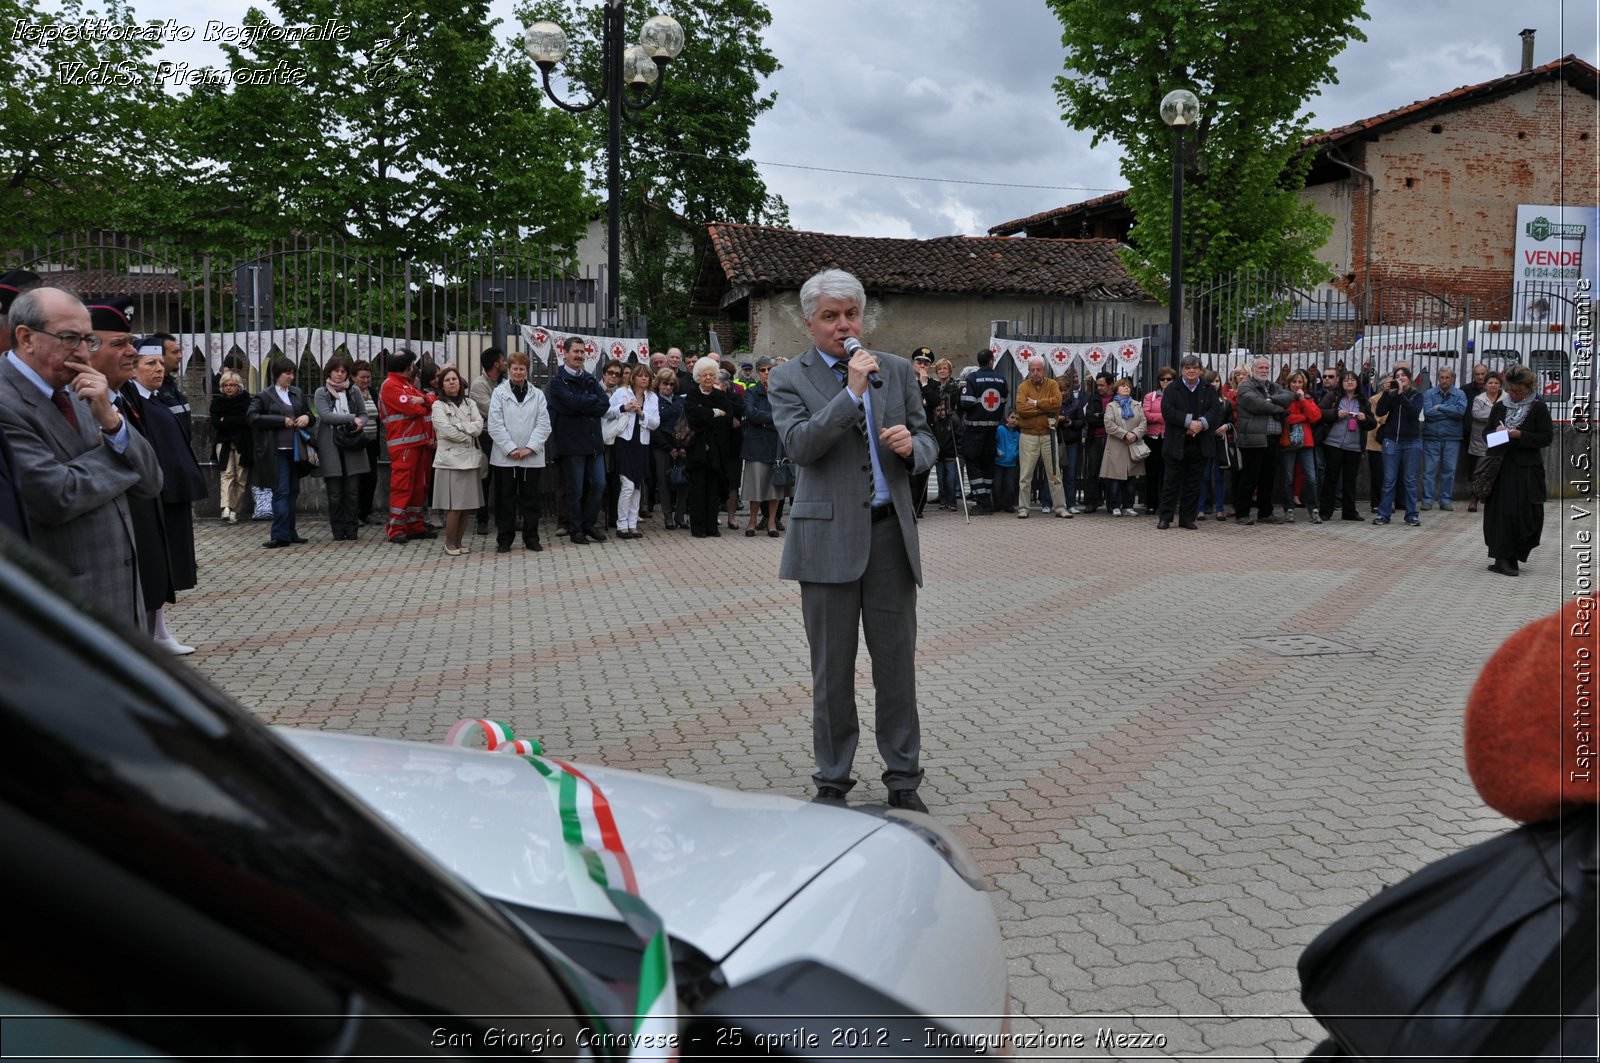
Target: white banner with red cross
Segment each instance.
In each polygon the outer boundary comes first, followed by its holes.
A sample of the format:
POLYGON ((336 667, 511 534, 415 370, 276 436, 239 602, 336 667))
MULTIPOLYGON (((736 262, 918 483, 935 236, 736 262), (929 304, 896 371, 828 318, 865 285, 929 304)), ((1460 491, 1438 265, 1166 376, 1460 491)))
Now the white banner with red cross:
POLYGON ((575 335, 584 341, 585 369, 593 374, 603 360, 634 361, 647 364, 651 353, 648 339, 593 336, 534 326, 523 325, 519 328, 524 349, 541 362, 547 362, 553 349, 559 355, 564 348, 569 335, 575 335))
POLYGON ((1114 365, 1121 375, 1129 375, 1143 359, 1145 339, 1141 337, 1090 342, 1062 343, 1031 341, 991 336, 989 348, 998 363, 1004 357, 1010 357, 1020 373, 1026 373, 1029 361, 1035 357, 1042 358, 1056 377, 1060 377, 1077 362, 1082 364, 1085 376, 1092 376, 1114 365))

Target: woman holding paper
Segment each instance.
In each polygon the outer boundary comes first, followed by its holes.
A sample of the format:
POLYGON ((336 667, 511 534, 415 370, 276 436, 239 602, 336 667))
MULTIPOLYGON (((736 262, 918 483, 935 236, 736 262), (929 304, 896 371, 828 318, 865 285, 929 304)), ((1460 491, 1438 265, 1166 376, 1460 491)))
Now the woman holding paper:
POLYGON ((1518 364, 1504 373, 1504 394, 1490 414, 1485 437, 1487 462, 1499 459, 1500 465, 1484 508, 1484 539, 1492 561, 1487 570, 1508 576, 1520 576, 1519 565, 1540 542, 1546 495, 1542 450, 1553 441, 1553 423, 1548 409, 1535 394, 1538 378, 1532 369, 1518 364))

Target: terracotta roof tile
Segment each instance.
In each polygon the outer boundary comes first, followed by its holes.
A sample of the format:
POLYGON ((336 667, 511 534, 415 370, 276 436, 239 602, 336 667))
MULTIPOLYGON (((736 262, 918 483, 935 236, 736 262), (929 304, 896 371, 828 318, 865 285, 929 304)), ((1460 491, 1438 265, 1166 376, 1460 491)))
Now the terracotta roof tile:
POLYGON ((870 292, 1051 295, 1112 299, 1140 299, 1148 297, 1123 267, 1116 241, 1099 239, 1034 241, 991 237, 952 236, 926 240, 854 237, 739 224, 711 224, 709 228, 712 247, 728 284, 764 289, 796 288, 817 271, 835 266, 853 273, 870 292))

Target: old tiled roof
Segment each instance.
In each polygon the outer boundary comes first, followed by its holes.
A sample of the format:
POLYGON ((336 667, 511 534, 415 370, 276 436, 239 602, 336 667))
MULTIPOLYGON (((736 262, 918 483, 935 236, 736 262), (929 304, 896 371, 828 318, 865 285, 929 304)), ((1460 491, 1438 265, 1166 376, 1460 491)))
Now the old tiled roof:
POLYGON ((829 267, 843 268, 858 277, 869 292, 1064 296, 1110 299, 1139 299, 1148 297, 1124 268, 1113 240, 1032 241, 990 237, 953 236, 925 240, 853 237, 740 224, 710 224, 711 249, 727 285, 769 290, 798 288, 810 275, 829 267))
POLYGON ((1127 190, 1121 190, 1080 202, 1038 213, 1030 216, 1001 223, 990 228, 988 232, 995 236, 1007 236, 1022 232, 1036 225, 1070 214, 1075 214, 1120 204, 1126 198, 1127 190))
POLYGON ((1428 99, 1312 136, 1305 141, 1306 146, 1320 149, 1360 137, 1372 135, 1392 126, 1409 124, 1440 112, 1457 108, 1484 98, 1520 90, 1533 83, 1549 79, 1567 80, 1592 93, 1597 92, 1597 68, 1573 55, 1568 55, 1552 62, 1485 82, 1461 87, 1428 99))
POLYGON ((40 271, 42 284, 64 289, 85 298, 107 298, 125 294, 140 295, 180 295, 190 292, 190 286, 174 274, 156 273, 130 273, 108 270, 69 270, 40 271))
MULTIPOLYGON (((1440 113, 1469 105, 1482 99, 1520 90, 1541 80, 1554 79, 1566 80, 1592 94, 1600 91, 1600 70, 1572 54, 1544 65, 1477 84, 1460 87, 1449 92, 1312 136, 1303 141, 1304 147, 1321 152, 1359 138, 1369 137, 1391 128, 1416 122, 1440 113)), ((1119 191, 999 224, 987 230, 994 235, 1012 235, 1052 223, 1059 223, 1071 217, 1109 209, 1125 208, 1126 191, 1119 191)))

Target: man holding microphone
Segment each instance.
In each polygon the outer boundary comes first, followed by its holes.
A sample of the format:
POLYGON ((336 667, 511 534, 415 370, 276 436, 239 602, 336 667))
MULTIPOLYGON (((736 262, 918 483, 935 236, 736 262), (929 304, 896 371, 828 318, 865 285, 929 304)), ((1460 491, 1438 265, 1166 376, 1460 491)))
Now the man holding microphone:
POLYGON ((920 796, 920 730, 915 692, 916 593, 923 579, 910 479, 934 465, 938 447, 926 421, 913 367, 902 357, 873 354, 860 345, 866 296, 858 279, 842 270, 827 269, 811 277, 800 290, 801 310, 814 346, 771 372, 769 387, 775 423, 786 455, 798 468, 798 477, 779 578, 799 580, 813 675, 813 733, 818 801, 843 804, 854 781, 850 773, 859 734, 854 682, 859 630, 864 630, 872 664, 877 738, 890 806, 926 813, 920 796))

